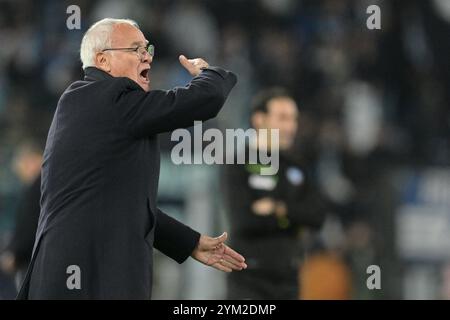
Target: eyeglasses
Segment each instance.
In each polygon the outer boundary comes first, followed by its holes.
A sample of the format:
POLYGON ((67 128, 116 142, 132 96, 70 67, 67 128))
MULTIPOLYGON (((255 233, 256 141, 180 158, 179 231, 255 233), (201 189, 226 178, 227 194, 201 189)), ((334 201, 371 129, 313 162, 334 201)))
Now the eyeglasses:
POLYGON ((119 50, 124 51, 135 52, 139 54, 142 59, 147 52, 151 57, 154 57, 155 49, 154 45, 150 44, 145 45, 147 46, 140 46, 128 48, 111 48, 103 49, 102 52, 108 51, 112 51, 119 50))

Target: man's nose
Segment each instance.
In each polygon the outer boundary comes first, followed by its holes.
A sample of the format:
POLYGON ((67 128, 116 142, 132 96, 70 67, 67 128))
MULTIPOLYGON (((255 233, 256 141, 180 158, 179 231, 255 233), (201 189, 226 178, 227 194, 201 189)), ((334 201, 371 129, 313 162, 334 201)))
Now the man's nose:
POLYGON ((147 51, 143 51, 145 52, 141 55, 141 60, 142 62, 151 63, 153 59, 153 58, 147 51))

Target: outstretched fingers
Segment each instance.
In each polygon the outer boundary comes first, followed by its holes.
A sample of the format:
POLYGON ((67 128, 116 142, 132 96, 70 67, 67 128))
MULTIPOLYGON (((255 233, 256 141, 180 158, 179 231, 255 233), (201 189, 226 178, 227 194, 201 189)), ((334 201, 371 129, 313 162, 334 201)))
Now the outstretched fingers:
POLYGON ((244 265, 241 263, 235 262, 237 261, 227 256, 224 256, 222 259, 222 264, 232 269, 233 270, 242 271, 240 270, 244 269, 244 265))
POLYGON ((224 255, 230 257, 238 262, 243 263, 245 262, 245 258, 240 254, 235 251, 231 248, 225 245, 224 248, 224 255))
POLYGON ((247 269, 247 264, 244 262, 239 262, 236 260, 232 258, 224 256, 224 261, 226 261, 236 267, 232 269, 238 270, 247 269))
POLYGON ((221 271, 229 273, 233 271, 232 270, 231 268, 226 266, 221 263, 218 262, 216 263, 211 266, 221 271))

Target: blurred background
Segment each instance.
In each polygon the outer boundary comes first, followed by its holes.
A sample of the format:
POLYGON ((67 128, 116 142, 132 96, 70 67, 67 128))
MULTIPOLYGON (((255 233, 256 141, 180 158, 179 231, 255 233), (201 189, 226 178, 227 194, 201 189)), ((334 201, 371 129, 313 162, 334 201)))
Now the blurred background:
MULTIPOLYGON (((182 53, 189 57, 203 57, 212 65, 220 65, 237 73, 239 81, 218 118, 204 126, 224 128, 245 128, 249 126, 250 102, 255 93, 269 86, 284 86, 292 92, 301 110, 297 143, 312 161, 319 186, 331 205, 326 220, 318 235, 321 245, 320 254, 311 254, 319 266, 309 265, 310 271, 304 277, 327 279, 342 299, 450 299, 450 0, 407 1, 345 0, 231 0, 144 1, 140 0, 52 1, 0 0, 0 253, 0 299, 12 299, 15 295, 18 267, 12 267, 10 254, 12 241, 27 232, 15 234, 16 224, 39 170, 40 156, 58 99, 68 84, 83 77, 79 55, 79 46, 83 34, 92 23, 106 17, 135 19, 157 51, 152 65, 152 88, 167 89, 188 83, 190 76, 178 63, 178 55, 182 53), (68 30, 66 8, 74 3, 81 8, 81 30, 68 30), (374 3, 381 8, 381 30, 368 30, 366 8, 374 3), (369 290, 366 285, 368 265, 379 265, 381 272, 381 290, 369 290)), ((219 166, 186 165, 176 166, 170 161, 171 137, 165 134, 160 140, 163 150, 159 202, 165 210, 203 233, 218 235, 230 227, 221 192, 223 185, 219 166)), ((223 299, 226 295, 226 275, 189 261, 181 266, 156 251, 153 299, 223 299)))

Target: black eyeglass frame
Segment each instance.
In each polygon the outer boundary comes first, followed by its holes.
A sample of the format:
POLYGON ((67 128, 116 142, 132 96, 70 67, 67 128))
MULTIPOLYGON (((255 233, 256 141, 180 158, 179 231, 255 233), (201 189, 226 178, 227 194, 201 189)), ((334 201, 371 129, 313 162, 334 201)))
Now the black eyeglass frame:
POLYGON ((137 51, 141 48, 145 48, 145 52, 146 52, 152 57, 154 57, 155 50, 155 46, 152 44, 147 44, 146 46, 142 46, 123 48, 107 48, 102 50, 102 52, 109 51, 126 51, 135 52, 141 55, 142 57, 142 53, 140 53, 137 51))

